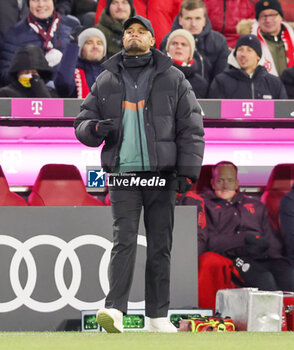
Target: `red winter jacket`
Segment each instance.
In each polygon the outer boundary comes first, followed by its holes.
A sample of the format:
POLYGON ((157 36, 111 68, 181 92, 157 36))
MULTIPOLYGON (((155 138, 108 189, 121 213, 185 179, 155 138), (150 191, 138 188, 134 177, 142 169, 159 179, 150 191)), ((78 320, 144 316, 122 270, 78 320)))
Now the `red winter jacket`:
POLYGON ((207 13, 212 25, 213 30, 217 31, 221 33, 226 37, 228 44, 229 48, 234 48, 239 36, 236 31, 236 26, 241 19, 255 18, 255 4, 258 0, 204 0, 207 9, 207 13))
MULTIPOLYGON (((158 49, 163 38, 170 30, 174 19, 180 10, 180 5, 183 0, 158 0, 154 1, 142 0, 132 0, 137 14, 149 19, 153 26, 155 32, 156 44, 158 49)), ((100 15, 102 11, 106 5, 106 0, 99 0, 96 13, 95 24, 98 23, 100 15)))

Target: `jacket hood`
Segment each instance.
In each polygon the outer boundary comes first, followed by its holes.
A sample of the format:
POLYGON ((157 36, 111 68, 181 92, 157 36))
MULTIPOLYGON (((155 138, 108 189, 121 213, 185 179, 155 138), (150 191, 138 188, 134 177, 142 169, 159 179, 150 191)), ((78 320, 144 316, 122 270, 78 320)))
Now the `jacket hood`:
MULTIPOLYGON (((153 57, 156 68, 156 72, 158 73, 162 72, 166 70, 173 65, 173 63, 172 59, 160 51, 154 48, 151 48, 152 54, 153 52, 153 57)), ((111 57, 106 61, 103 63, 103 67, 108 70, 114 73, 118 73, 119 71, 119 64, 122 60, 122 51, 121 51, 111 57)))
POLYGON ((9 75, 14 78, 16 77, 17 73, 23 70, 29 70, 33 69, 37 70, 41 78, 46 82, 52 79, 52 70, 49 66, 47 61, 41 48, 33 45, 28 45, 20 48, 13 57, 11 63, 9 71, 9 75))

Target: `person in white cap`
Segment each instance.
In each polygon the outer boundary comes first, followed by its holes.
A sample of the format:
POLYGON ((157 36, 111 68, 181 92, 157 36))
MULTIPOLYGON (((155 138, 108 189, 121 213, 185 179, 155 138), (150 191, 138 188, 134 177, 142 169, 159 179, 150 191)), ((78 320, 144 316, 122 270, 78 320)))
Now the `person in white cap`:
POLYGON ((59 67, 55 81, 55 86, 59 96, 65 98, 85 98, 88 94, 97 77, 104 69, 102 65, 105 59, 107 48, 106 39, 102 31, 94 27, 85 29, 76 37, 72 36, 72 41, 66 49, 59 67))

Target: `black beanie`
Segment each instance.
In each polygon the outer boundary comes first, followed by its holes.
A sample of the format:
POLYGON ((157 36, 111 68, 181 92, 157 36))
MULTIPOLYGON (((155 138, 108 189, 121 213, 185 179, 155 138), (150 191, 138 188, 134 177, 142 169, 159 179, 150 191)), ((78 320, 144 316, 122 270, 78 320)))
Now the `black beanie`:
MULTIPOLYGON (((106 3, 105 10, 108 15, 109 15, 109 8, 113 0, 107 0, 106 3)), ((128 0, 129 3, 131 7, 131 13, 130 17, 133 17, 134 15, 134 11, 133 0, 128 0)))
POLYGON ((262 55, 262 50, 260 42, 257 36, 252 34, 248 34, 241 37, 239 39, 236 44, 235 49, 234 55, 236 56, 237 49, 241 46, 248 46, 255 50, 258 56, 261 57, 262 55))
POLYGON ((260 0, 256 3, 255 8, 255 12, 257 21, 258 19, 261 11, 262 11, 270 9, 276 10, 283 18, 283 11, 280 2, 277 0, 260 0))

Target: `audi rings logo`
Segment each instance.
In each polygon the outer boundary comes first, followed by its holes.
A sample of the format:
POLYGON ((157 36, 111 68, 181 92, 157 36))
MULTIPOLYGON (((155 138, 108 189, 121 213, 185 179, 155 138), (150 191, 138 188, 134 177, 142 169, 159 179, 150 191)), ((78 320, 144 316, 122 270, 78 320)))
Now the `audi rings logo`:
MULTIPOLYGON (((75 296, 80 287, 82 276, 81 265, 75 250, 84 245, 95 245, 106 249, 100 261, 99 272, 99 280, 103 293, 107 295, 109 288, 107 273, 109 260, 112 247, 112 242, 100 236, 94 235, 85 235, 77 237, 68 242, 56 236, 48 235, 39 235, 22 242, 15 238, 7 235, 0 235, 0 245, 10 246, 16 250, 12 258, 9 272, 11 285, 16 297, 12 300, 5 302, 0 302, 0 312, 10 312, 17 309, 23 305, 35 311, 42 312, 53 312, 61 309, 67 305, 69 305, 78 310, 97 309, 103 307, 105 298, 94 302, 90 302, 79 300, 75 296), (37 301, 31 297, 36 285, 37 277, 37 267, 33 256, 30 250, 41 245, 50 245, 56 247, 60 250, 55 263, 54 272, 54 276, 57 289, 61 297, 54 301, 46 302, 37 301), (27 267, 27 280, 23 289, 19 277, 19 269, 22 260, 24 260, 27 267), (72 268, 72 279, 68 288, 64 279, 64 266, 68 259, 72 268)), ((146 247, 146 237, 138 235, 138 244, 142 245, 146 247)), ((133 307, 142 307, 143 301, 139 302, 129 303, 133 307)))

